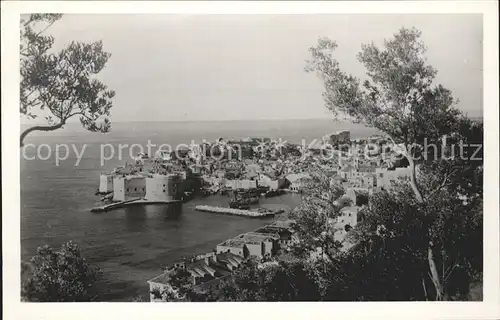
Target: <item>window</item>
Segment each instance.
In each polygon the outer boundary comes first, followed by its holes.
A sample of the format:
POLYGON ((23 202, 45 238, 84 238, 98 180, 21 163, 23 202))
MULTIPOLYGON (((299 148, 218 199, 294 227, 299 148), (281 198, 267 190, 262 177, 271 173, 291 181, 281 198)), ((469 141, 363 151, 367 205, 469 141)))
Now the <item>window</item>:
POLYGON ((126 191, 129 192, 129 188, 127 188, 126 191))
POLYGON ((134 188, 134 191, 137 191, 137 188, 134 188))

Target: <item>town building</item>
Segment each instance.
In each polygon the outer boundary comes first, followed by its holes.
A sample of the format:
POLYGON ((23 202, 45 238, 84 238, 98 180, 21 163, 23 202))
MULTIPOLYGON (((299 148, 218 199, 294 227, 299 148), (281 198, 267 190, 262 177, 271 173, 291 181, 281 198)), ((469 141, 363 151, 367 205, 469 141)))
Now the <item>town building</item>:
POLYGON ((353 188, 348 188, 345 195, 350 201, 353 205, 361 206, 364 205, 368 205, 369 199, 369 195, 370 195, 368 190, 353 188))
POLYGON ((143 175, 147 175, 154 172, 156 168, 156 163, 153 159, 145 158, 147 159, 142 159, 137 162, 135 166, 136 166, 138 173, 139 174, 143 175))
POLYGON ((219 178, 225 178, 226 174, 226 170, 224 169, 219 169, 215 170, 215 176, 219 178))
POLYGON ((231 253, 245 258, 248 257, 248 250, 245 246, 245 242, 241 239, 236 240, 234 239, 229 239, 217 245, 216 250, 217 253, 231 253))
POLYGON ((217 187, 221 187, 225 185, 225 181, 223 178, 215 177, 216 176, 203 175, 202 178, 203 184, 208 186, 217 187))
POLYGON ((130 200, 143 198, 146 194, 146 181, 145 177, 138 175, 129 175, 125 176, 115 176, 113 180, 113 201, 126 201, 130 200))
POLYGON ((257 180, 244 179, 236 180, 227 180, 226 178, 225 183, 225 187, 233 190, 240 189, 245 189, 245 190, 257 188, 257 180))
POLYGON ((294 232, 289 227, 285 227, 278 225, 269 225, 262 227, 254 231, 261 234, 266 234, 271 235, 275 238, 278 243, 278 248, 280 249, 286 247, 292 243, 293 237, 294 232))
POLYGON ((363 207, 357 206, 347 206, 349 207, 345 207, 340 210, 340 214, 336 219, 334 222, 334 226, 337 228, 341 229, 345 229, 346 226, 355 227, 358 223, 358 222, 362 220, 363 216, 361 213, 361 211, 363 207))
POLYGON ((323 137, 323 142, 326 143, 333 145, 341 143, 349 143, 350 141, 350 132, 347 130, 342 130, 344 131, 339 131, 335 133, 328 134, 324 136, 323 137))
POLYGON ((183 192, 183 188, 182 184, 183 180, 181 176, 176 174, 170 174, 164 175, 158 174, 154 174, 146 178, 146 190, 145 199, 148 201, 157 202, 166 202, 180 200, 182 199, 183 192))
POLYGON ((188 271, 191 277, 189 285, 197 292, 203 292, 227 277, 240 266, 244 259, 241 256, 230 253, 219 253, 211 252, 206 254, 198 256, 189 260, 174 264, 170 269, 148 281, 150 293, 150 302, 162 301, 161 294, 165 292, 175 293, 178 289, 173 287, 170 283, 171 277, 178 267, 188 271))
POLYGON ((350 131, 346 130, 341 131, 337 132, 337 139, 339 143, 346 143, 350 142, 350 131))
POLYGON ((391 188, 392 183, 400 179, 409 179, 411 174, 411 167, 402 167, 400 168, 396 168, 392 170, 385 168, 377 168, 375 173, 377 181, 377 187, 387 190, 391 188))
POLYGON ((355 169, 355 167, 349 163, 343 165, 340 170, 339 169, 338 175, 345 180, 349 180, 352 176, 352 174, 355 169))
POLYGON ((284 177, 278 178, 274 175, 273 175, 266 173, 259 173, 258 178, 258 185, 261 186, 269 187, 270 189, 275 190, 279 189, 286 188, 287 184, 287 180, 284 177))
POLYGON ((149 280, 147 282, 149 286, 150 302, 161 302, 162 300, 161 294, 164 292, 173 292, 177 291, 170 285, 170 276, 173 271, 168 271, 149 280))
POLYGON ((267 255, 272 255, 278 249, 276 244, 279 239, 279 235, 273 235, 255 232, 250 232, 245 234, 242 234, 232 239, 227 240, 217 246, 216 251, 218 253, 230 253, 238 255, 244 258, 247 258, 251 256, 261 258, 267 255))
POLYGON ((307 173, 293 173, 286 176, 286 178, 289 182, 289 186, 288 188, 292 191, 298 192, 302 191, 304 187, 307 182, 312 177, 307 173))
POLYGON ((107 174, 101 174, 100 177, 99 189, 99 193, 108 193, 113 192, 113 175, 107 174))
POLYGON ((253 256, 261 258, 265 256, 269 256, 273 255, 277 252, 278 248, 278 242, 280 238, 278 234, 267 233, 263 233, 256 231, 239 235, 239 236, 234 239, 243 239, 248 249, 249 256, 253 256))
POLYGON ((377 179, 376 179, 374 174, 370 174, 366 175, 359 175, 353 176, 347 181, 350 182, 349 186, 353 188, 359 188, 370 189, 377 186, 377 179))

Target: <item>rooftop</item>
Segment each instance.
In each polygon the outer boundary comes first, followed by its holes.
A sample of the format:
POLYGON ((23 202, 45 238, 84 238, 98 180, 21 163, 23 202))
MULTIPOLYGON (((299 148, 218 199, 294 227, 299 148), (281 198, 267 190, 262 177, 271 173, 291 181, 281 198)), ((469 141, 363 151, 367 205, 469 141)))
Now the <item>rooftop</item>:
POLYGON ((257 244, 267 240, 271 238, 271 236, 267 234, 255 233, 250 232, 248 233, 242 234, 235 238, 235 240, 239 240, 241 239, 244 243, 251 244, 257 244))
POLYGON ((217 263, 226 262, 226 263, 230 263, 234 265, 239 265, 243 261, 243 257, 234 254, 229 252, 224 252, 226 253, 221 253, 217 254, 217 263))
POLYGON ((307 173, 292 173, 285 177, 291 182, 295 182, 302 179, 307 179, 312 177, 307 173))
POLYGON ((272 225, 269 226, 275 227, 288 228, 293 228, 291 227, 295 224, 295 220, 287 219, 289 220, 279 220, 275 221, 272 225))
POLYGON ((246 242, 241 239, 229 239, 219 244, 220 246, 224 246, 235 247, 242 248, 246 242))
POLYGON ((256 230, 257 231, 249 232, 243 235, 245 240, 248 239, 251 241, 253 240, 258 241, 260 240, 264 241, 270 238, 274 238, 279 237, 279 236, 276 231, 274 232, 260 232, 256 230))
POLYGON ((170 274, 173 272, 171 271, 167 271, 160 275, 153 278, 147 281, 150 282, 162 284, 169 284, 170 274))

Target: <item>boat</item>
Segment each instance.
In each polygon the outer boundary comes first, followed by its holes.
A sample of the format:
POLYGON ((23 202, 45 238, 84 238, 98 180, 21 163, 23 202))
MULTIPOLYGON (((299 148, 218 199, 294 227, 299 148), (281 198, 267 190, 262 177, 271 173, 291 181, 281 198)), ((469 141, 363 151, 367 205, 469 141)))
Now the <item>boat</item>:
POLYGON ((285 191, 281 189, 277 189, 279 190, 271 190, 267 191, 264 195, 266 198, 271 197, 273 197, 281 195, 285 193, 285 191))
POLYGON ((247 208, 252 204, 256 204, 260 201, 258 197, 234 197, 236 198, 231 198, 229 201, 229 207, 232 208, 236 208, 240 209, 247 208))

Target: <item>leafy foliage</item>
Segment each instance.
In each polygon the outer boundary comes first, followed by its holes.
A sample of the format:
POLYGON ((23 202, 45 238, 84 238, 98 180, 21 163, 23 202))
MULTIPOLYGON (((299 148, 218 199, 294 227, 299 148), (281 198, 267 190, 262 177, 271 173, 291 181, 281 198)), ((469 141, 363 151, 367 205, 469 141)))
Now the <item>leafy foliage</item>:
POLYGON ((335 259, 341 244, 333 238, 336 230, 331 222, 339 215, 339 207, 335 206, 334 201, 344 194, 344 190, 330 183, 330 179, 321 172, 311 168, 310 174, 312 178, 307 181, 303 190, 303 195, 301 204, 291 214, 291 218, 296 220, 296 225, 297 233, 299 240, 291 247, 295 254, 303 258, 308 258, 312 252, 316 252, 319 247, 323 256, 331 261, 335 259))
MULTIPOLYGON (((409 186, 401 183, 392 193, 384 192, 377 194, 372 200, 364 222, 355 229, 360 239, 359 245, 351 256, 353 268, 358 265, 369 273, 376 270, 377 274, 366 277, 380 281, 395 281, 394 285, 384 287, 379 298, 383 299, 394 289, 394 294, 388 297, 410 300, 436 299, 435 295, 430 288, 433 284, 427 274, 428 244, 432 240, 438 274, 443 287, 443 295, 448 299, 464 299, 469 292, 469 285, 482 270, 482 209, 480 203, 465 203, 455 194, 444 189, 434 193, 425 205, 418 202, 409 186), (384 269, 376 268, 377 263, 384 263, 384 269), (376 263, 370 267, 366 265, 370 263, 376 263)), ((420 183, 428 187, 430 178, 426 175, 420 183)), ((423 187, 424 193, 428 193, 430 189, 423 187)))
MULTIPOLYGON (((455 101, 450 91, 442 86, 433 84, 437 71, 426 63, 425 55, 426 47, 420 39, 421 34, 419 30, 402 28, 392 39, 386 40, 382 49, 373 44, 363 45, 357 59, 366 67, 368 79, 361 84, 360 80, 340 70, 339 65, 333 54, 337 46, 335 42, 325 38, 320 39, 316 47, 309 48, 313 59, 308 62, 306 71, 316 71, 324 83, 324 98, 326 106, 336 115, 343 115, 353 120, 375 128, 386 134, 408 160, 411 170, 410 183, 414 196, 398 204, 387 199, 385 205, 390 204, 392 215, 394 210, 406 213, 401 221, 422 224, 423 237, 427 242, 427 249, 420 248, 419 255, 426 255, 429 273, 421 271, 424 275, 428 274, 434 288, 435 300, 447 299, 446 287, 447 273, 444 267, 439 272, 437 264, 444 263, 454 249, 443 244, 457 240, 445 227, 447 219, 452 217, 460 225, 466 225, 470 219, 466 216, 454 216, 449 210, 466 213, 456 204, 465 202, 460 196, 465 197, 467 203, 477 203, 482 197, 481 187, 475 187, 482 174, 482 162, 438 156, 428 159, 428 150, 422 147, 429 144, 438 145, 444 137, 451 137, 455 142, 463 138, 470 141, 482 142, 482 127, 464 117, 454 105, 455 101), (422 174, 429 179, 420 186, 416 174, 417 162, 423 164, 422 174), (441 231, 441 237, 436 236, 441 231)), ((391 230, 391 235, 397 235, 399 230, 391 230)), ((447 146, 441 151, 449 151, 447 146)), ((381 208, 380 214, 385 214, 381 208)))
POLYGON ((25 137, 31 132, 36 130, 49 131, 55 130, 64 126, 69 118, 78 116, 83 127, 90 131, 97 132, 109 132, 111 125, 108 118, 115 93, 95 77, 105 66, 111 54, 104 51, 102 42, 87 43, 72 42, 65 48, 58 52, 51 50, 54 43, 54 37, 43 34, 52 24, 61 18, 62 14, 32 14, 26 19, 21 20, 20 62, 21 68, 20 99, 20 113, 29 118, 36 118, 42 113, 46 114, 45 119, 48 125, 30 127, 21 134, 21 147, 25 137))
POLYGON ((101 270, 95 267, 90 266, 85 258, 81 257, 80 251, 77 245, 71 242, 62 245, 59 251, 56 251, 52 248, 46 245, 38 248, 37 253, 31 260, 31 276, 22 285, 22 297, 27 301, 50 302, 74 302, 91 301, 97 298, 93 291, 93 286, 95 282, 101 274, 101 270))
POLYGON ((325 90, 323 94, 326 106, 334 115, 345 116, 354 121, 363 123, 380 130, 390 136, 397 144, 402 143, 406 146, 415 143, 422 143, 426 137, 429 141, 436 141, 443 135, 452 132, 456 125, 456 120, 460 112, 453 106, 455 101, 449 90, 441 86, 432 84, 437 72, 432 66, 428 65, 424 55, 426 51, 425 45, 420 40, 421 32, 415 29, 402 28, 391 40, 385 40, 383 49, 378 48, 375 44, 364 44, 357 58, 365 66, 369 80, 362 81, 340 70, 339 63, 334 57, 334 52, 337 47, 336 42, 326 38, 321 38, 315 47, 309 48, 313 59, 308 62, 306 71, 316 71, 324 83, 325 90))

